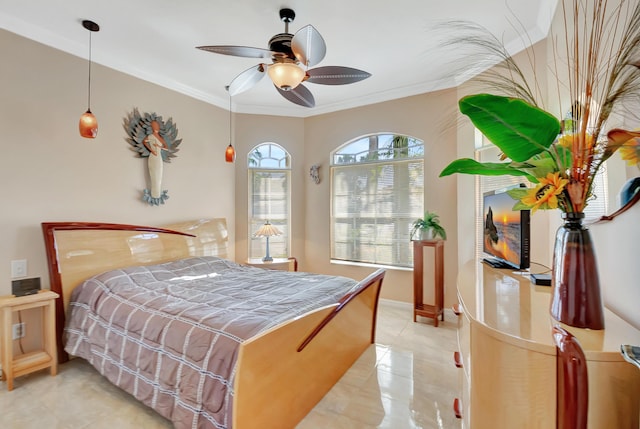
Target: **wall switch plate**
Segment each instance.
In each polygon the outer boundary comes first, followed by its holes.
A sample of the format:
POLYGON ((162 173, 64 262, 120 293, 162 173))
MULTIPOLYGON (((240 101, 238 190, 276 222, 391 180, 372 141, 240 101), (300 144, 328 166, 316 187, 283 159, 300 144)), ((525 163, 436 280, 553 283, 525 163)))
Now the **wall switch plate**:
POLYGON ((27 275, 27 262, 26 258, 21 260, 15 260, 11 261, 11 278, 15 278, 26 277, 27 275))
POLYGON ((12 336, 13 340, 19 339, 24 337, 25 335, 25 323, 18 323, 13 325, 12 336))

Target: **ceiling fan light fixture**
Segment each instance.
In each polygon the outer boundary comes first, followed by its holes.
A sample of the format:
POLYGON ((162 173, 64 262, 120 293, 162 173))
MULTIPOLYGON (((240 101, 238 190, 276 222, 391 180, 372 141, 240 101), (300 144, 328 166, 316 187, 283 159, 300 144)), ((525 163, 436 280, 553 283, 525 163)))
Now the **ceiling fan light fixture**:
POLYGON ((299 85, 304 79, 306 74, 305 71, 293 62, 279 62, 268 66, 268 75, 277 87, 284 91, 288 91, 293 89, 299 85))
POLYGON ((234 78, 228 88, 229 95, 234 96, 250 89, 268 74, 278 93, 288 101, 301 106, 311 108, 315 107, 315 100, 313 95, 302 82, 329 85, 343 85, 358 82, 371 76, 365 71, 343 66, 330 66, 310 68, 321 62, 324 58, 326 53, 326 43, 318 31, 311 25, 307 25, 292 34, 288 32, 289 25, 295 17, 295 11, 285 8, 280 10, 280 18, 285 24, 285 32, 274 35, 269 41, 269 49, 232 45, 220 45, 200 46, 196 48, 206 51, 219 54, 250 58, 271 58, 273 62, 269 64, 260 63, 243 71, 234 78))

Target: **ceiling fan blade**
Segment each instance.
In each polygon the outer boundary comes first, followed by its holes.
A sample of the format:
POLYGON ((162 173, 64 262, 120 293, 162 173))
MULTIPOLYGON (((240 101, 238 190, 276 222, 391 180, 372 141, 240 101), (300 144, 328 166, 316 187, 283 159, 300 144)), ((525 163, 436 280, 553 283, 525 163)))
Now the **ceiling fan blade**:
POLYGON ((296 32, 291 41, 291 49, 299 62, 308 67, 318 64, 325 57, 326 51, 326 45, 324 40, 318 31, 311 25, 307 25, 296 32))
POLYGON ((326 66, 308 70, 307 73, 310 77, 305 82, 328 85, 341 85, 353 83, 363 80, 371 76, 371 74, 367 72, 353 68, 337 66, 326 66))
POLYGON ((298 86, 291 90, 286 91, 281 89, 274 85, 278 92, 285 98, 291 102, 299 105, 305 107, 315 107, 315 101, 313 96, 309 90, 303 85, 299 84, 298 86))
POLYGON ((270 58, 273 54, 270 50, 259 48, 242 46, 222 45, 215 45, 213 46, 199 46, 196 48, 209 52, 227 55, 243 57, 256 58, 270 58))
POLYGON ((228 88, 228 91, 231 96, 237 95, 251 88, 265 76, 266 64, 259 64, 242 72, 233 79, 228 88))

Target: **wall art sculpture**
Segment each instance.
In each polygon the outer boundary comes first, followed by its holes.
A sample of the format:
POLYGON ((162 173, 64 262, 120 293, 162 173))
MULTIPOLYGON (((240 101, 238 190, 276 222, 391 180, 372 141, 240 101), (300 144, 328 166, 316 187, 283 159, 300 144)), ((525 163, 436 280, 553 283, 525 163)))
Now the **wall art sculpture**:
POLYGON ((316 185, 320 183, 320 177, 319 172, 320 166, 319 164, 315 164, 310 167, 310 176, 316 185))
POLYGON ((178 129, 170 117, 165 123, 161 117, 155 113, 146 113, 140 114, 136 107, 124 120, 124 128, 128 136, 126 140, 139 157, 147 159, 149 187, 143 190, 142 200, 151 205, 163 205, 168 198, 168 191, 162 189, 163 164, 175 157, 182 139, 177 139, 178 129))

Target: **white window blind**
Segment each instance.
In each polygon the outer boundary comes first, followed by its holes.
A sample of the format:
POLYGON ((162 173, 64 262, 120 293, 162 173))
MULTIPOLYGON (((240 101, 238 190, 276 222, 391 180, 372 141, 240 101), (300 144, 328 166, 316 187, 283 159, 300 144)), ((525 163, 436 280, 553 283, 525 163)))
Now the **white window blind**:
POLYGON ((250 258, 260 258, 266 255, 266 239, 262 237, 257 238, 252 236, 267 220, 281 231, 282 235, 269 238, 270 256, 275 257, 288 257, 290 245, 290 156, 286 150, 274 143, 266 143, 258 146, 249 153, 248 166, 249 175, 248 182, 249 210, 248 247, 250 258))
POLYGON ((390 149, 394 135, 374 135, 349 143, 334 153, 334 164, 331 168, 331 259, 336 260, 369 263, 383 265, 409 267, 413 265, 412 249, 409 235, 413 221, 423 217, 424 185, 423 143, 415 139, 406 139, 396 147, 390 149), (366 146, 365 150, 359 151, 360 144, 366 146))

